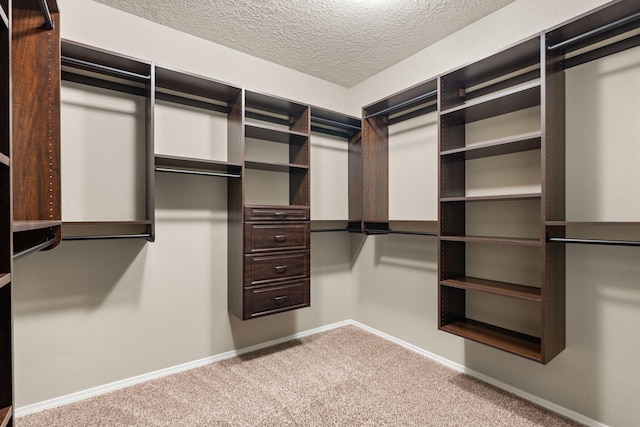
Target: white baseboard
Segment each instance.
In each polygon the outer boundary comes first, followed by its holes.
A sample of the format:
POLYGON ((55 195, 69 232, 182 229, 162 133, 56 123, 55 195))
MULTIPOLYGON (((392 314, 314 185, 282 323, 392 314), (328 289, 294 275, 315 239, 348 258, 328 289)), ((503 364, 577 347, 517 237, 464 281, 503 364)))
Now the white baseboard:
POLYGON ((468 368, 462 365, 439 356, 414 345, 356 321, 351 321, 350 324, 354 325, 406 348, 417 353, 443 364, 457 371, 473 377, 513 394, 533 403, 550 410, 561 415, 590 427, 609 427, 606 425, 598 422, 579 413, 575 412, 505 383, 468 368))
POLYGON ((78 392, 55 398, 34 404, 16 408, 15 413, 16 418, 79 401, 113 391, 158 378, 192 369, 223 360, 283 343, 288 341, 323 332, 352 324, 352 321, 348 320, 301 332, 281 338, 238 350, 234 350, 213 356, 182 364, 99 386, 78 392))
POLYGON ((566 417, 591 427, 607 427, 606 425, 544 399, 465 367, 421 348, 354 320, 343 321, 301 332, 278 339, 241 349, 235 350, 141 375, 100 386, 30 405, 16 408, 15 413, 16 418, 79 401, 140 383, 203 366, 212 363, 262 349, 293 340, 349 325, 358 327, 447 366, 459 372, 469 375, 513 394, 566 417))

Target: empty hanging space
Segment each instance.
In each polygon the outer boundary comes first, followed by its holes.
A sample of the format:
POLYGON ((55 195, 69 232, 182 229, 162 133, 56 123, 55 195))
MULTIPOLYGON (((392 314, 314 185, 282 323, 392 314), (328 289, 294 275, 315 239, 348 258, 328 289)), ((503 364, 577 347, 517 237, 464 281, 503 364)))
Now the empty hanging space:
POLYGON ((640 123, 637 119, 640 106, 639 97, 631 95, 640 92, 640 62, 638 58, 640 39, 640 7, 632 2, 620 2, 590 14, 590 19, 578 19, 548 31, 549 51, 562 53, 566 58, 563 63, 566 80, 566 217, 549 217, 547 223, 549 240, 555 242, 625 246, 640 246, 640 197, 637 190, 640 174, 637 165, 640 160, 640 148, 637 143, 640 137, 640 123))
POLYGON ((359 154, 361 165, 358 180, 361 191, 362 228, 366 234, 381 234, 394 233, 436 236, 437 210, 437 158, 438 148, 437 79, 431 79, 363 107, 363 129, 362 146, 359 154))
POLYGON ((65 189, 63 201, 63 239, 68 240, 139 237, 153 239, 152 171, 149 166, 148 155, 153 144, 152 133, 147 118, 152 112, 151 98, 152 78, 151 65, 108 52, 65 41, 62 50, 62 75, 63 81, 61 101, 62 155, 65 166, 61 180, 65 189))

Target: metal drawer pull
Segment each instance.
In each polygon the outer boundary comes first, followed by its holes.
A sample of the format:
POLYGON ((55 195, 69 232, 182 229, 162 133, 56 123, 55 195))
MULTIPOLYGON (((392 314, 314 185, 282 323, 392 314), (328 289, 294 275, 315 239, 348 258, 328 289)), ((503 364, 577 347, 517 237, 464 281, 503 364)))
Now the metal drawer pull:
POLYGON ((275 212, 274 215, 275 218, 285 218, 287 217, 287 213, 285 212, 275 212))
POLYGON ((279 304, 283 303, 287 300, 288 296, 280 296, 278 297, 274 297, 274 301, 279 304))
POLYGON ((287 240, 287 235, 276 235, 275 237, 274 235, 274 240, 278 242, 283 242, 287 240))
POLYGON ((274 271, 277 273, 285 273, 287 270, 287 266, 285 265, 281 265, 277 266, 274 266, 274 271))

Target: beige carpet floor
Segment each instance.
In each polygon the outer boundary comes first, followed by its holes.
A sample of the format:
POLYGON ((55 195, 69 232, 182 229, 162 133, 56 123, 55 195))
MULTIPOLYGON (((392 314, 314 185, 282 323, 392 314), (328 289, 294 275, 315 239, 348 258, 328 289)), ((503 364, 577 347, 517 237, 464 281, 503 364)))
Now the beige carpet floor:
POLYGON ((487 384, 453 370, 393 343, 353 326, 347 326, 188 371, 144 383, 72 404, 19 418, 17 427, 86 426, 475 426, 574 426, 578 424, 487 384))

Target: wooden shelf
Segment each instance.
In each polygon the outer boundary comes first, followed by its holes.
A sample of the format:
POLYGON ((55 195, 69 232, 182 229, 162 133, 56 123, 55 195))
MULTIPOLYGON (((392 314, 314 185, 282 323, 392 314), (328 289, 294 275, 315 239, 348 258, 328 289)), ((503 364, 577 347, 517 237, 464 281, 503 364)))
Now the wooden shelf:
POLYGON ((547 226, 569 226, 592 227, 609 227, 613 226, 628 227, 635 227, 640 226, 640 222, 619 222, 601 221, 603 222, 595 221, 546 221, 545 224, 547 226))
POLYGON ((441 152, 441 156, 447 156, 458 155, 467 160, 496 156, 539 149, 541 148, 541 132, 537 132, 506 139, 470 146, 446 150, 441 152))
POLYGON ((305 172, 309 170, 309 166, 303 165, 294 164, 286 163, 279 163, 267 162, 251 160, 245 160, 245 164, 246 168, 269 171, 278 172, 305 172))
POLYGON ((165 67, 155 66, 156 88, 166 89, 177 92, 197 96, 198 98, 211 99, 226 104, 235 98, 241 93, 241 89, 206 77, 182 71, 179 71, 165 67))
POLYGON ((490 280, 483 279, 472 277, 460 277, 441 281, 441 285, 451 287, 468 290, 472 290, 525 300, 541 302, 541 292, 540 288, 490 280))
POLYGON ((11 419, 13 415, 12 406, 8 406, 0 409, 0 427, 4 427, 8 426, 11 419))
POLYGON ((213 172, 223 174, 241 174, 242 165, 238 163, 234 163, 219 161, 175 156, 160 154, 155 154, 155 166, 160 167, 188 171, 198 171, 213 172))
POLYGON ((282 98, 275 96, 247 90, 245 93, 245 107, 249 110, 259 110, 267 112, 271 114, 277 114, 285 116, 300 116, 308 107, 305 105, 294 102, 288 99, 282 98))
POLYGON ((149 239, 152 237, 150 232, 153 222, 150 220, 133 220, 129 221, 64 221, 62 224, 62 240, 88 240, 126 238, 145 238, 149 239))
POLYGON ((441 198, 440 200, 442 203, 455 202, 463 202, 486 201, 503 201, 526 200, 535 200, 541 198, 541 193, 525 193, 521 194, 496 195, 484 196, 468 196, 446 197, 441 198))
POLYGON ((6 166, 10 166, 10 158, 4 154, 2 153, 0 153, 0 163, 5 165, 6 166))
POLYGON ((36 221, 13 221, 13 233, 19 232, 37 230, 45 229, 59 226, 63 223, 59 220, 40 220, 36 221))
POLYGON ((0 288, 11 282, 11 274, 9 273, 0 273, 0 288))
POLYGON ((470 319, 465 319, 441 326, 439 329, 477 342, 483 344, 509 352, 538 362, 542 361, 541 348, 541 342, 540 338, 535 337, 480 322, 470 319))
POLYGON ((516 238, 498 237, 472 236, 440 236, 440 240, 443 241, 462 242, 471 243, 498 244, 504 245, 535 246, 540 247, 543 242, 539 239, 516 238))
POLYGON ((462 123, 469 123, 532 107, 540 104, 540 81, 535 81, 524 85, 470 101, 465 104, 442 111, 441 116, 447 120, 453 120, 462 123))
POLYGON ((245 135, 246 137, 288 144, 297 143, 303 144, 308 139, 308 134, 284 129, 277 128, 259 124, 249 123, 245 123, 245 135))

